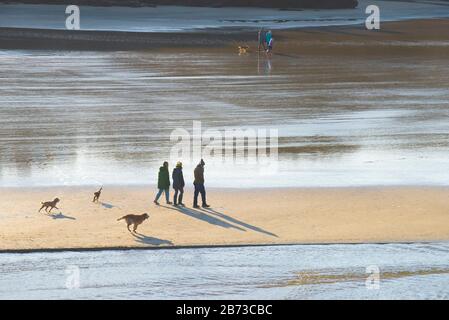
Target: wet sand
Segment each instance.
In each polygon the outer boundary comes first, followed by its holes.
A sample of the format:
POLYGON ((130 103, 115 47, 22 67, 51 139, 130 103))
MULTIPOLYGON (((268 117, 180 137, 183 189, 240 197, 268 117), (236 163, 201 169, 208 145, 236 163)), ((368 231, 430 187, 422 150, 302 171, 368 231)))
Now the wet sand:
MULTIPOLYGON (((238 41, 217 45, 223 40, 212 32, 205 35, 203 41, 217 44, 213 47, 155 47, 150 50, 101 52, 96 51, 20 50, 0 50, 2 93, 0 97, 0 183, 4 186, 137 184, 155 183, 157 171, 162 161, 170 158, 172 130, 181 128, 192 132, 192 121, 201 121, 203 129, 224 130, 230 128, 273 128, 279 130, 279 171, 271 175, 263 175, 257 166, 239 166, 208 163, 208 179, 213 187, 285 187, 387 185, 447 185, 449 180, 449 122, 449 90, 447 84, 449 69, 449 20, 424 20, 382 24, 382 31, 367 31, 360 27, 318 28, 276 32, 276 49, 271 61, 254 53, 254 43, 250 42, 250 54, 239 56, 236 49, 238 41)), ((198 159, 170 159, 171 166, 179 160, 185 162, 186 172, 191 173, 198 159)), ((179 38, 164 35, 175 43, 179 38)))
POLYGON ((0 250, 18 250, 86 248, 166 247, 263 244, 404 242, 449 240, 449 200, 447 188, 397 187, 300 189, 268 189, 252 190, 208 189, 209 201, 212 206, 210 210, 195 210, 191 208, 192 191, 188 189, 185 198, 186 208, 177 208, 167 205, 155 206, 152 202, 154 187, 106 187, 99 205, 91 202, 92 188, 2 189, 0 195, 1 210, 0 215, 0 250), (125 222, 116 220, 126 214, 140 214, 148 211, 150 219, 140 226, 136 235, 127 232, 125 222), (61 198, 60 209, 49 215, 37 212, 41 201, 50 199, 56 196, 61 198))

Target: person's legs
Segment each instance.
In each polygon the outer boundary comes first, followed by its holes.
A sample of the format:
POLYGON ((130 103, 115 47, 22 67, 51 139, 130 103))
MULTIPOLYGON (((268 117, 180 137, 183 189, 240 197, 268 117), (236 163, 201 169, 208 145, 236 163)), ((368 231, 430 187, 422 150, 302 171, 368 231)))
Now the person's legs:
POLYGON ((174 205, 177 205, 178 203, 178 195, 179 189, 175 188, 174 191, 175 189, 173 201, 174 205))
POLYGON ((199 190, 199 186, 198 184, 194 184, 194 189, 195 187, 194 193, 194 197, 193 206, 196 207, 198 206, 197 199, 198 201, 198 196, 200 191, 199 190))
POLYGON ((166 203, 169 204, 171 204, 169 197, 170 196, 169 189, 170 188, 168 188, 164 190, 165 192, 166 203))
POLYGON ((182 201, 182 200, 184 193, 184 188, 180 188, 182 189, 179 189, 179 195, 178 204, 183 204, 182 201))
POLYGON ((206 193, 204 185, 205 184, 201 184, 200 191, 199 191, 201 194, 202 202, 202 206, 207 206, 206 197, 206 193))
POLYGON ((154 201, 155 202, 157 202, 162 194, 163 190, 164 189, 159 189, 159 190, 154 201))

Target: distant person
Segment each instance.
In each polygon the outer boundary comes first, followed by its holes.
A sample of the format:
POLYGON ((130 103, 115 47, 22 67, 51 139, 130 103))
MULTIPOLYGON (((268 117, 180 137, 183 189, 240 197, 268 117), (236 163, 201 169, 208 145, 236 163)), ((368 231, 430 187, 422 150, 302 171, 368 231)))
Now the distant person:
POLYGON ((273 41, 274 41, 273 37, 271 37, 269 43, 268 41, 267 53, 270 57, 272 55, 273 45, 273 41))
POLYGON ((158 192, 154 201, 155 205, 159 205, 158 201, 163 192, 165 192, 166 202, 168 204, 172 204, 169 200, 169 192, 170 184, 169 173, 168 162, 164 162, 162 167, 161 165, 158 176, 158 186, 159 192, 158 192))
POLYGON ((194 188, 195 186, 194 195, 194 200, 193 207, 195 208, 199 208, 198 203, 198 195, 201 194, 202 202, 202 207, 205 208, 211 207, 207 204, 206 199, 206 193, 204 185, 205 180, 204 179, 204 169, 205 163, 202 158, 200 162, 197 166, 194 171, 194 188))
POLYGON ((266 30, 265 32, 264 28, 261 28, 258 33, 258 50, 260 53, 262 45, 265 52, 267 50, 266 41, 266 30))
POLYGON ((173 203, 176 207, 178 205, 182 206, 186 206, 182 203, 184 190, 185 183, 183 175, 182 167, 182 163, 178 162, 175 169, 173 170, 172 177, 173 183, 173 187, 175 191, 174 195, 174 199, 173 203), (178 196, 179 193, 179 198, 178 196))
POLYGON ((265 35, 265 41, 266 43, 270 43, 271 38, 273 37, 273 32, 272 34, 271 30, 268 30, 266 34, 265 35))
POLYGON ((266 52, 269 57, 271 57, 273 48, 273 41, 272 31, 270 30, 266 33, 266 37, 265 40, 267 45, 266 52))

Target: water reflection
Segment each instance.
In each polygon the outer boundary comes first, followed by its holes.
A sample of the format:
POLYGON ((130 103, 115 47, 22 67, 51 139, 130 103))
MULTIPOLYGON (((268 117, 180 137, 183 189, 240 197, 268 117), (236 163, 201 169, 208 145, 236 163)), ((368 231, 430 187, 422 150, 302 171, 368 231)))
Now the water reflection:
POLYGON ((272 57, 263 52, 258 52, 257 59, 257 73, 260 75, 271 75, 272 69, 272 57))
MULTIPOLYGON (((319 183, 339 185, 343 173, 346 183, 376 184, 447 183, 449 163, 443 155, 449 150, 447 117, 448 113, 449 90, 445 84, 449 68, 446 60, 411 55, 402 59, 383 57, 367 64, 365 59, 347 55, 336 59, 327 55, 299 57, 277 53, 269 60, 261 54, 258 60, 258 68, 254 71, 255 53, 241 56, 215 52, 194 53, 140 52, 37 52, 7 51, 0 55, 1 70, 0 123, 0 177, 2 185, 70 184, 151 183, 161 160, 169 159, 171 145, 169 135, 176 128, 191 129, 193 120, 200 120, 204 129, 223 130, 230 127, 271 128, 279 129, 280 142, 279 149, 280 162, 278 174, 262 179, 271 186, 293 186, 319 183)), ((250 174, 257 167, 229 168, 225 175, 221 166, 208 167, 209 184, 235 186, 235 180, 249 186, 258 185, 262 180, 250 174)))

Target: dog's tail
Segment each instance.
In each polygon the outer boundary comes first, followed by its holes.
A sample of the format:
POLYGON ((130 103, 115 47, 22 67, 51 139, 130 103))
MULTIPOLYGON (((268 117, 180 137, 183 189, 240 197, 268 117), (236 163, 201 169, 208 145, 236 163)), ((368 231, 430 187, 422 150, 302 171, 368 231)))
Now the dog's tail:
POLYGON ((119 221, 125 218, 125 216, 122 217, 116 220, 119 221))

